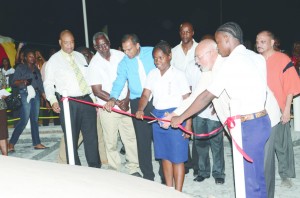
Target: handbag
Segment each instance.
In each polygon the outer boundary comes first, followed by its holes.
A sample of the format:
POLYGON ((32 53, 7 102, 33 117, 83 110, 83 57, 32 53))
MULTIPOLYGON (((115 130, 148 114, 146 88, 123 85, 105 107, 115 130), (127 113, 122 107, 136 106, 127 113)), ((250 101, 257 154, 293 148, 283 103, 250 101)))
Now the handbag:
POLYGON ((5 100, 5 101, 7 105, 7 109, 10 110, 15 111, 13 110, 18 110, 22 105, 21 97, 20 94, 12 94, 8 96, 5 100))

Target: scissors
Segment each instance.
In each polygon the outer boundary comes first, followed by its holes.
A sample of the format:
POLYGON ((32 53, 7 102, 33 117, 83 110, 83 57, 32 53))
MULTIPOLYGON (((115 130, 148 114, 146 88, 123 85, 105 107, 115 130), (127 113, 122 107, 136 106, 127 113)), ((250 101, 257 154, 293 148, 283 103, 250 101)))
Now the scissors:
MULTIPOLYGON (((150 124, 155 122, 158 121, 158 117, 156 116, 151 112, 149 113, 155 118, 157 118, 153 120, 146 123, 150 124)), ((159 123, 160 125, 160 122, 159 123)))

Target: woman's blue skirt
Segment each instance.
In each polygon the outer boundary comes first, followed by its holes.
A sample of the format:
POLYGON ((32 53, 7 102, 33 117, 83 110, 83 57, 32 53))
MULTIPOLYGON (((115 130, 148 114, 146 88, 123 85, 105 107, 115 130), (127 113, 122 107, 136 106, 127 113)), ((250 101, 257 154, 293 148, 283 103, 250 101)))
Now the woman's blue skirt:
MULTIPOLYGON (((188 160, 188 139, 184 139, 183 133, 180 129, 176 129, 169 127, 169 129, 164 129, 159 126, 158 122, 152 124, 153 130, 153 134, 154 148, 155 158, 158 159, 168 160, 172 162, 173 163, 182 163, 188 160)), ((166 111, 170 113, 173 112, 175 108, 169 108, 171 109, 160 110, 154 109, 152 113, 157 117, 159 118, 163 118, 166 111)))

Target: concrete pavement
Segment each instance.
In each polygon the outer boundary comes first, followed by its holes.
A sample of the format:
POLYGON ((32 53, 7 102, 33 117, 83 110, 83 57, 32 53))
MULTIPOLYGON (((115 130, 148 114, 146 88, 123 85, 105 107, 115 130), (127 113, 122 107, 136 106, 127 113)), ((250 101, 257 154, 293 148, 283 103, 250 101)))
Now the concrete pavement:
MULTIPOLYGON (((186 175, 183 190, 183 192, 193 197, 204 198, 231 198, 235 197, 233 176, 232 157, 231 145, 228 139, 225 138, 224 146, 225 152, 225 172, 226 176, 224 185, 216 185, 212 177, 209 178, 200 183, 193 181, 193 171, 186 175)), ((42 142, 45 145, 50 148, 43 150, 34 150, 32 144, 29 128, 24 131, 15 147, 16 152, 12 153, 9 153, 10 156, 15 157, 56 163, 60 139, 62 134, 60 126, 50 126, 48 127, 40 127, 40 134, 42 142)), ((296 174, 298 178, 292 179, 294 186, 291 188, 280 187, 281 182, 280 177, 276 171, 276 180, 275 198, 295 198, 300 196, 300 178, 299 180, 300 173, 300 131, 294 131, 292 126, 292 137, 294 146, 296 169, 296 174)), ((84 155, 84 149, 82 145, 79 149, 80 158, 83 166, 87 166, 84 155)), ((160 178, 158 174, 158 163, 153 159, 153 164, 156 174, 155 181, 160 183, 160 178)), ((11 137, 12 129, 10 127, 9 131, 11 137)), ((123 155, 122 159, 125 164, 125 159, 123 155)), ((120 171, 122 172, 126 172, 125 168, 120 171)), ((106 169, 107 165, 102 167, 106 169)), ((277 171, 277 163, 276 165, 276 169, 277 171)))

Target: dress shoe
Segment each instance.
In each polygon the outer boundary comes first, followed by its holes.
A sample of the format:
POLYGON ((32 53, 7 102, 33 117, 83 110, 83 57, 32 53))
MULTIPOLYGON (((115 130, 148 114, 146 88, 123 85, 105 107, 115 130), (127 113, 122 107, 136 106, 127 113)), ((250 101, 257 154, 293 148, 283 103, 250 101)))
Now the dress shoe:
POLYGON ((198 170, 194 170, 193 175, 194 177, 198 176, 198 170))
POLYGON ((224 184, 225 180, 224 178, 215 178, 215 183, 218 184, 224 184))
POLYGON ((10 143, 8 145, 8 152, 15 152, 14 145, 10 143))
POLYGON ((195 178, 194 177, 194 181, 201 182, 205 180, 207 178, 199 175, 195 178))
POLYGON ((46 149, 47 147, 42 144, 36 144, 38 145, 34 146, 34 149, 38 150, 41 149, 46 149))
POLYGON ((281 187, 291 188, 293 186, 293 182, 288 178, 282 178, 281 185, 281 187))
POLYGON ((142 177, 140 173, 139 172, 135 172, 131 174, 132 176, 141 177, 142 177))

